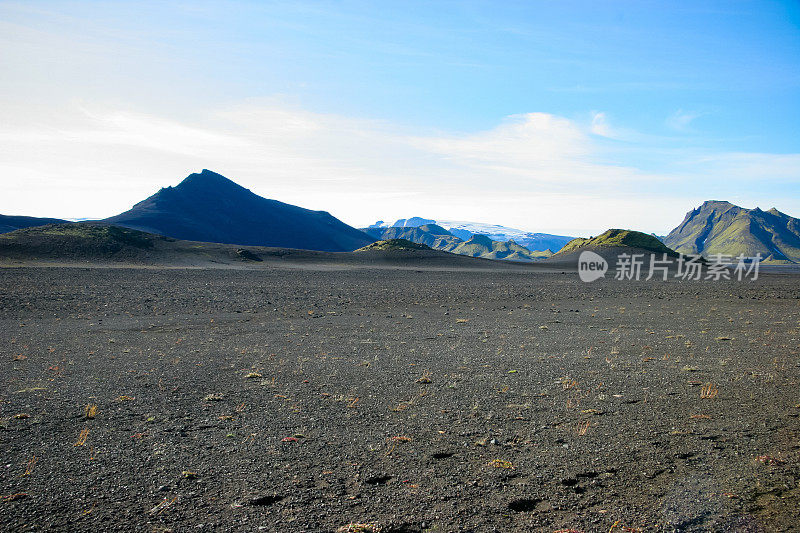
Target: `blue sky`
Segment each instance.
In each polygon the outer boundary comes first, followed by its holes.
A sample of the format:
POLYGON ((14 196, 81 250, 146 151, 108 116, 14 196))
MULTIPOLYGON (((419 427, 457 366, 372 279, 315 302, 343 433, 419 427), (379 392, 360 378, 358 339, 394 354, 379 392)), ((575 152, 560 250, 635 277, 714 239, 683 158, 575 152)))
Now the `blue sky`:
POLYGON ((686 211, 707 199, 726 199, 747 207, 774 207, 800 218, 800 6, 798 2, 565 1, 495 2, 0 2, 0 179, 6 193, 0 199, 0 213, 71 217, 107 217, 200 168, 215 169, 263 196, 329 212, 353 225, 412 216, 489 222, 538 231, 586 236, 614 226, 664 233, 679 223, 686 211))

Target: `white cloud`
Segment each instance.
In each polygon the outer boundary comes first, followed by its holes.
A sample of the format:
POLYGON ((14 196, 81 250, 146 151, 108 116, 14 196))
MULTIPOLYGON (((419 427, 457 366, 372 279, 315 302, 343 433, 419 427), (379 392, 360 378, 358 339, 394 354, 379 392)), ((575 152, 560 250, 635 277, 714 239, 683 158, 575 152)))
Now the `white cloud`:
MULTIPOLYGON (((596 234, 610 227, 628 227, 662 233, 675 226, 698 199, 699 190, 711 197, 729 196, 731 176, 741 181, 763 176, 770 180, 799 181, 800 155, 720 154, 684 160, 672 174, 655 174, 636 169, 618 148, 612 156, 595 136, 604 129, 605 116, 598 112, 590 125, 541 112, 510 116, 493 128, 473 133, 411 132, 385 122, 308 111, 279 99, 248 101, 186 119, 97 106, 42 109, 36 114, 21 115, 12 106, 0 107, 0 182, 6 194, 0 197, 0 213, 69 217, 105 217, 123 211, 137 201, 201 168, 216 170, 261 195, 313 209, 324 209, 354 225, 417 215, 495 223, 537 231, 573 234, 596 234)), ((792 214, 792 206, 778 205, 792 214)))
POLYGON ((665 121, 666 124, 669 128, 678 132, 685 132, 690 131, 690 124, 696 119, 704 115, 706 113, 687 112, 680 109, 669 116, 665 121))
POLYGON ((592 116, 591 129, 591 133, 603 137, 614 138, 614 137, 608 124, 606 114, 602 112, 594 112, 592 116))
POLYGON ((788 182, 800 185, 800 154, 741 153, 739 153, 719 153, 711 154, 686 162, 696 169, 705 169, 727 179, 761 182, 765 181, 773 183, 778 182, 788 182))

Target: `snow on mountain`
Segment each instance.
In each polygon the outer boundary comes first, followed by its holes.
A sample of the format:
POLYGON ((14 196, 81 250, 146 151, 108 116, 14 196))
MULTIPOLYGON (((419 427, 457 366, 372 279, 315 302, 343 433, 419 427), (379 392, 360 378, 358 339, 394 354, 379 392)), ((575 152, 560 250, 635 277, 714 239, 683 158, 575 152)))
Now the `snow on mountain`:
POLYGON ((453 221, 423 218, 419 217, 413 217, 406 219, 399 219, 393 225, 379 220, 369 228, 407 227, 417 227, 428 224, 436 224, 446 229, 455 236, 467 241, 474 235, 485 235, 496 241, 507 241, 511 240, 531 250, 549 250, 556 252, 574 237, 529 232, 518 229, 492 224, 464 221, 453 221))

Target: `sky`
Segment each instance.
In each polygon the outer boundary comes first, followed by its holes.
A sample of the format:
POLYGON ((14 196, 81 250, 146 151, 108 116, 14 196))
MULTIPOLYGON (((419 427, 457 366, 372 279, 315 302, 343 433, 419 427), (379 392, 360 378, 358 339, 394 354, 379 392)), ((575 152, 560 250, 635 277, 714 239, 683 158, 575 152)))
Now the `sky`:
POLYGON ((475 221, 562 235, 589 236, 615 226, 666 235, 693 208, 710 199, 800 215, 800 4, 796 1, 570 1, 215 1, 0 1, 0 214, 97 219, 120 213, 151 194, 207 167, 265 197, 330 213, 355 227, 410 217, 475 221))

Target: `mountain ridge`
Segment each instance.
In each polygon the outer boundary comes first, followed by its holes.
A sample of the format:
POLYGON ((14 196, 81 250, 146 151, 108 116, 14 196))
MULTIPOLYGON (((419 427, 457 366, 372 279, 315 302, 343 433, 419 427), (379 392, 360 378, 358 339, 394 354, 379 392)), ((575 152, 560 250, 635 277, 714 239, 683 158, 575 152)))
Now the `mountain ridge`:
POLYGON ((315 211, 259 196, 220 174, 205 169, 199 173, 190 174, 178 186, 162 188, 151 196, 137 203, 128 211, 106 219, 102 222, 185 240, 243 245, 294 248, 333 252, 354 250, 375 241, 363 232, 345 224, 325 211, 315 211))
POLYGON ((487 235, 477 234, 471 235, 469 239, 463 240, 437 224, 426 224, 420 226, 391 227, 387 228, 371 227, 364 229, 369 235, 380 240, 403 239, 428 246, 435 249, 472 257, 528 262, 546 258, 552 255, 552 251, 532 251, 512 241, 497 241, 490 239, 487 235))
POLYGON ((469 240, 474 234, 483 234, 495 241, 505 241, 514 240, 518 244, 530 250, 549 250, 557 251, 575 237, 555 235, 551 234, 530 232, 498 225, 465 221, 437 220, 420 217, 413 217, 405 219, 398 219, 393 225, 380 220, 368 228, 382 228, 399 227, 404 228, 435 224, 444 228, 453 235, 465 241, 469 240))
POLYGON ((56 224, 69 223, 69 221, 55 218, 48 218, 25 216, 0 215, 0 234, 31 227, 35 227, 50 224, 56 224))
POLYGON ((785 214, 774 208, 764 211, 757 207, 753 209, 746 209, 726 201, 709 200, 687 213, 683 221, 665 237, 664 243, 677 251, 686 254, 699 254, 707 257, 718 254, 737 256, 753 257, 760 253, 766 263, 800 262, 800 220, 785 214))

